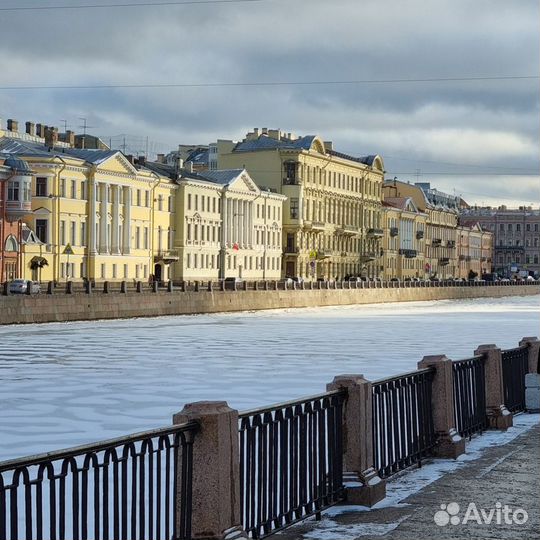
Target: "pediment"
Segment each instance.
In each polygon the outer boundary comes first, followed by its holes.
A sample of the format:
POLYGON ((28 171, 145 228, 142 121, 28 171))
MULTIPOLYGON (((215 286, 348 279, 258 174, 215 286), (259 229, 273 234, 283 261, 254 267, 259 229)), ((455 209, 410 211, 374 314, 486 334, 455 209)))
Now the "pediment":
POLYGON ((260 193, 260 190, 248 173, 244 170, 238 177, 231 182, 230 187, 234 188, 235 190, 248 192, 251 193, 260 193))
POLYGON ((48 209, 44 207, 41 207, 33 211, 33 214, 36 215, 47 215, 51 214, 51 211, 48 209))
POLYGON ((133 175, 138 173, 136 168, 124 157, 122 153, 118 152, 113 155, 99 164, 98 170, 104 172, 110 172, 133 175))

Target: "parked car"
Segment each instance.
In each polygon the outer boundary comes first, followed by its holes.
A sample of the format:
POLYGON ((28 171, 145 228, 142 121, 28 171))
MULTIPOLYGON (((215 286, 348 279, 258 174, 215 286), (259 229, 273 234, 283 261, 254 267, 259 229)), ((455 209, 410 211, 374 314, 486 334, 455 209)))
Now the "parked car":
POLYGON ((31 294, 37 294, 41 292, 40 283, 22 279, 16 279, 11 281, 9 285, 9 293, 14 294, 27 294, 28 284, 31 283, 31 288, 30 290, 31 294))
POLYGON ((239 277, 233 276, 229 276, 231 277, 227 277, 223 280, 227 283, 239 283, 243 282, 243 279, 239 277))

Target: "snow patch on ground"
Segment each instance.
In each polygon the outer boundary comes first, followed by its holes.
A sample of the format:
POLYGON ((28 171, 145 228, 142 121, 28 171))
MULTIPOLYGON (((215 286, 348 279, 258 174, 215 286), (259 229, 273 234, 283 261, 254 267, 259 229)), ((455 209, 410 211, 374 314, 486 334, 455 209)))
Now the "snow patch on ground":
POLYGON ((354 539, 363 536, 383 536, 397 528, 406 518, 403 518, 393 523, 365 523, 365 522, 349 524, 338 523, 330 519, 326 519, 318 524, 317 528, 304 534, 303 538, 311 540, 341 540, 354 539))

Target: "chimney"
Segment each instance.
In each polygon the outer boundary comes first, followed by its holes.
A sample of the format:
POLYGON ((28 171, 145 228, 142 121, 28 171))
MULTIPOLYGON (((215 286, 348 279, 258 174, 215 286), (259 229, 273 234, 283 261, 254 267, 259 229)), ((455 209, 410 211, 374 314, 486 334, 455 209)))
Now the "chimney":
POLYGON ((325 150, 330 151, 328 150, 333 150, 333 142, 331 141, 324 141, 324 146, 325 150))
POLYGON ((130 154, 126 154, 125 157, 129 162, 130 163, 133 165, 134 163, 134 156, 130 154))
POLYGON ((267 133, 270 138, 277 140, 281 140, 281 133, 279 129, 269 129, 267 133))
POLYGON ((37 123, 39 124, 36 124, 36 136, 43 138, 44 136, 44 131, 45 133, 44 127, 41 123, 37 123))
POLYGON ((139 156, 138 155, 137 161, 139 165, 144 166, 146 162, 146 160, 145 156, 141 156, 143 155, 139 156))
POLYGON ((184 164, 183 160, 181 157, 177 157, 175 165, 175 171, 178 172, 183 168, 184 164))
POLYGON ((156 162, 157 161, 159 163, 165 163, 165 154, 157 154, 156 162))
POLYGON ((47 127, 45 131, 45 145, 51 148, 54 148, 58 141, 58 129, 54 127, 47 127))
POLYGON ((184 169, 188 171, 189 173, 193 173, 193 162, 189 161, 184 164, 184 169))
POLYGON ((8 119, 7 122, 7 127, 8 131, 17 132, 18 132, 18 123, 16 120, 12 119, 8 119))
POLYGON ((26 124, 26 132, 28 135, 35 136, 35 124, 31 122, 27 121, 26 124))
POLYGON ((72 147, 76 146, 75 145, 75 134, 73 131, 69 130, 67 130, 65 134, 65 142, 66 142, 72 147))
POLYGON ((264 127, 262 129, 262 134, 268 134, 268 128, 264 127))

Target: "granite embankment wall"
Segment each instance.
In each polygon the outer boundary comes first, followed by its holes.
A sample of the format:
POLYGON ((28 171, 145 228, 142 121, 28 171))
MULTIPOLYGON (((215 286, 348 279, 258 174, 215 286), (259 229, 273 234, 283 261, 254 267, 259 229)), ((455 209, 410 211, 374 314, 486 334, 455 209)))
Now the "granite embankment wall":
POLYGON ((540 294, 540 286, 512 285, 508 286, 452 287, 415 287, 352 289, 288 290, 209 291, 187 292, 176 290, 170 292, 166 290, 122 293, 94 291, 90 295, 80 292, 68 294, 57 292, 52 295, 42 294, 34 296, 0 296, 0 324, 60 322, 68 321, 160 316, 275 309, 397 302, 515 296, 540 294))

